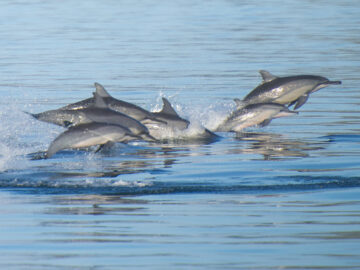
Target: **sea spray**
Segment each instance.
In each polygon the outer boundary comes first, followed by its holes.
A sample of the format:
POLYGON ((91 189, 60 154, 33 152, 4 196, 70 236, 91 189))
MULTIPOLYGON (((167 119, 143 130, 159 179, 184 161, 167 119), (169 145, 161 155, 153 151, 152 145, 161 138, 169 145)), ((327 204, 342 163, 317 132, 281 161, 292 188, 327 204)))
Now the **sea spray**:
POLYGON ((56 135, 58 128, 59 127, 49 128, 50 125, 37 121, 25 113, 23 112, 32 110, 32 103, 28 104, 22 104, 15 98, 7 97, 11 99, 2 108, 0 114, 0 119, 1 123, 0 130, 0 171, 24 169, 31 165, 29 160, 26 155, 34 152, 46 150, 47 146, 56 135))

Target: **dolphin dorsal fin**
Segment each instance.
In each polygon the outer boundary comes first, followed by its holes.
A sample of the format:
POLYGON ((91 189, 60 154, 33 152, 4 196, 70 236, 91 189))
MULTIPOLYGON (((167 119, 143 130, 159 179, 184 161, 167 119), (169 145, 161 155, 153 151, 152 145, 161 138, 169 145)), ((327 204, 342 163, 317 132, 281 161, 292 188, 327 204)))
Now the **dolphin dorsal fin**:
POLYGON ((269 82, 277 78, 278 77, 272 74, 268 71, 264 70, 260 70, 259 72, 262 77, 263 81, 265 82, 269 82))
POLYGON ((94 84, 96 89, 96 93, 102 97, 111 97, 111 96, 105 89, 102 85, 96 82, 94 84))
POLYGON ((94 107, 99 108, 108 108, 108 107, 105 101, 103 100, 105 99, 96 92, 93 92, 94 100, 94 107))
POLYGON ((171 115, 175 115, 178 116, 178 115, 171 105, 171 104, 166 98, 162 97, 163 105, 163 107, 161 111, 159 112, 162 113, 171 115))

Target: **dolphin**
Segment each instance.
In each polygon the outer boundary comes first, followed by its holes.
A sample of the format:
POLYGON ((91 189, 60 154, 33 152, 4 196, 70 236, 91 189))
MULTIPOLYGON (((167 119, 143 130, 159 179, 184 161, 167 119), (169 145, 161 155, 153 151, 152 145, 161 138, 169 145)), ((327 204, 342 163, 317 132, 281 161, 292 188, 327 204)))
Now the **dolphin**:
POLYGON ((152 114, 159 122, 147 122, 143 124, 148 128, 151 135, 152 136, 159 139, 163 139, 168 137, 172 137, 182 135, 183 131, 187 129, 190 123, 188 120, 181 118, 173 108, 170 103, 167 99, 163 97, 162 99, 163 103, 163 109, 159 112, 152 112, 152 114))
MULTIPOLYGON (((152 113, 134 104, 119 100, 111 96, 101 84, 95 82, 94 84, 96 89, 96 93, 103 98, 108 107, 113 110, 127 115, 143 123, 157 123, 162 122, 153 117, 152 113)), ((90 98, 74 103, 68 105, 59 109, 66 110, 75 110, 87 108, 91 106, 94 102, 94 98, 90 98)))
POLYGON ((53 123, 64 127, 75 126, 94 122, 110 124, 117 125, 128 128, 134 135, 141 136, 145 140, 152 141, 156 140, 149 133, 148 128, 138 121, 122 113, 114 111, 109 109, 103 98, 95 92, 94 95, 94 104, 86 108, 74 110, 65 110, 63 109, 46 111, 42 113, 36 114, 30 114, 35 118, 41 121, 53 123))
POLYGON ((341 84, 341 81, 331 81, 325 77, 310 75, 302 75, 282 77, 278 77, 265 70, 259 70, 260 73, 263 79, 263 83, 258 86, 249 93, 243 100, 244 104, 266 103, 271 102, 269 103, 287 104, 290 106, 295 104, 294 109, 300 108, 307 100, 310 94, 330 85, 336 85, 341 84))
POLYGON ((100 123, 90 123, 71 127, 67 130, 59 135, 50 145, 48 149, 46 154, 46 158, 49 158, 59 151, 65 149, 74 149, 85 148, 96 145, 104 145, 110 142, 112 143, 117 142, 127 142, 133 140, 139 139, 139 137, 132 134, 130 130, 122 126, 100 123))
POLYGON ((166 123, 166 125, 181 130, 188 128, 188 127, 190 123, 188 120, 181 118, 173 108, 171 104, 166 98, 162 97, 163 105, 163 109, 159 112, 152 112, 153 115, 159 120, 166 123))
MULTIPOLYGON (((255 104, 249 104, 242 108, 235 110, 217 129, 217 131, 229 132, 227 131, 239 132, 245 128, 257 125, 262 127, 268 125, 272 119, 277 118, 298 114, 299 113, 295 111, 291 111, 284 105, 273 103, 259 103, 255 104)), ((236 98, 235 101, 237 103, 242 102, 236 98)))
POLYGON ((150 134, 156 138, 166 138, 168 133, 170 136, 168 137, 173 137, 185 139, 190 139, 188 138, 205 140, 212 139, 214 140, 220 137, 207 129, 202 127, 189 128, 190 122, 187 120, 180 117, 174 109, 171 104, 166 98, 162 97, 163 105, 161 112, 152 112, 156 119, 161 121, 163 123, 149 123, 144 125, 148 127, 150 134))

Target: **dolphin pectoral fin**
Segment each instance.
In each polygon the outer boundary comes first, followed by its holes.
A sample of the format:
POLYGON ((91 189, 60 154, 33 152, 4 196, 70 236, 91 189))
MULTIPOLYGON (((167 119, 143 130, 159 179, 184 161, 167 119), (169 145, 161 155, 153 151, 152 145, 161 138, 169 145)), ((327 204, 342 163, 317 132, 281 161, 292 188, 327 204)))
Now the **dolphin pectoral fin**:
POLYGON ((288 108, 295 104, 297 101, 298 100, 295 100, 291 102, 288 106, 288 108))
POLYGON ((294 107, 294 111, 295 110, 299 108, 303 105, 305 104, 309 97, 309 95, 304 95, 300 97, 296 100, 296 103, 294 107))
POLYGON ((262 77, 264 83, 265 82, 269 82, 277 78, 278 78, 278 77, 272 74, 268 71, 264 70, 260 70, 259 72, 262 77))
POLYGON ((98 153, 98 152, 103 150, 107 150, 114 146, 115 144, 115 142, 111 141, 109 141, 104 144, 99 145, 98 149, 94 152, 97 153, 98 153))
POLYGON ((258 126, 263 127, 267 126, 268 125, 269 125, 272 120, 273 119, 268 119, 266 120, 265 120, 259 124, 258 125, 258 126))

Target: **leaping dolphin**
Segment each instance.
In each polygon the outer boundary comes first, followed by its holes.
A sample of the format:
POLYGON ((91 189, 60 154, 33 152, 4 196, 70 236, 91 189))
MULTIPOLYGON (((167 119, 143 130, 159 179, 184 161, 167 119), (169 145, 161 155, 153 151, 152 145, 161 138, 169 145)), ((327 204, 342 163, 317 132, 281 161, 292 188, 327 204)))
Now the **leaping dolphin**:
MULTIPOLYGON (((119 100, 111 96, 101 84, 95 82, 94 85, 96 89, 96 93, 103 98, 108 107, 113 110, 127 115, 143 123, 158 123, 159 121, 152 114, 152 113, 134 104, 119 100)), ((94 103, 94 98, 89 98, 84 100, 74 103, 68 105, 61 108, 63 110, 75 110, 87 108, 94 103)))
POLYGON ((85 148, 96 145, 104 145, 110 142, 126 142, 139 139, 139 137, 132 134, 131 131, 126 128, 117 125, 113 125, 101 123, 89 123, 71 127, 67 130, 59 135, 50 145, 48 149, 46 154, 46 158, 50 158, 56 153, 61 150, 68 149, 76 149, 85 148))
POLYGON ((159 112, 152 112, 153 115, 159 120, 166 123, 169 126, 176 128, 180 130, 186 129, 188 127, 190 123, 188 120, 181 118, 173 108, 171 104, 166 98, 162 97, 163 105, 163 109, 159 112))
MULTIPOLYGON (((249 104, 242 108, 235 110, 217 129, 217 131, 227 132, 230 131, 235 132, 239 132, 244 129, 248 127, 257 125, 262 127, 268 125, 272 119, 282 117, 293 115, 299 113, 294 111, 290 111, 286 106, 280 104, 272 103, 260 103, 256 104, 249 104)), ((235 102, 240 102, 240 100, 236 99, 235 102)))
POLYGON ((300 108, 307 100, 310 94, 330 85, 334 85, 341 84, 341 81, 331 81, 325 77, 310 75, 303 75, 282 77, 278 77, 265 70, 259 70, 260 73, 263 79, 263 83, 258 86, 249 93, 243 100, 244 104, 266 103, 268 102, 282 104, 291 106, 291 105, 295 104, 294 110, 300 108))
POLYGON ((190 123, 189 121, 180 117, 174 109, 171 104, 166 98, 162 97, 163 105, 163 109, 159 112, 151 112, 157 119, 163 123, 151 123, 145 124, 148 128, 151 135, 156 138, 161 139, 168 139, 167 133, 171 137, 173 136, 187 140, 188 139, 196 139, 207 140, 211 139, 214 140, 219 138, 219 136, 205 128, 198 126, 195 128, 189 127, 190 123))
POLYGON ((128 128, 134 135, 141 136, 145 140, 152 141, 156 140, 149 133, 148 128, 138 121, 122 113, 114 111, 109 109, 107 105, 101 96, 94 92, 94 97, 95 103, 90 106, 89 107, 75 110, 66 110, 62 109, 56 110, 52 110, 37 114, 30 114, 35 118, 41 121, 52 123, 62 126, 66 127, 73 126, 95 122, 102 123, 117 125, 128 128))

